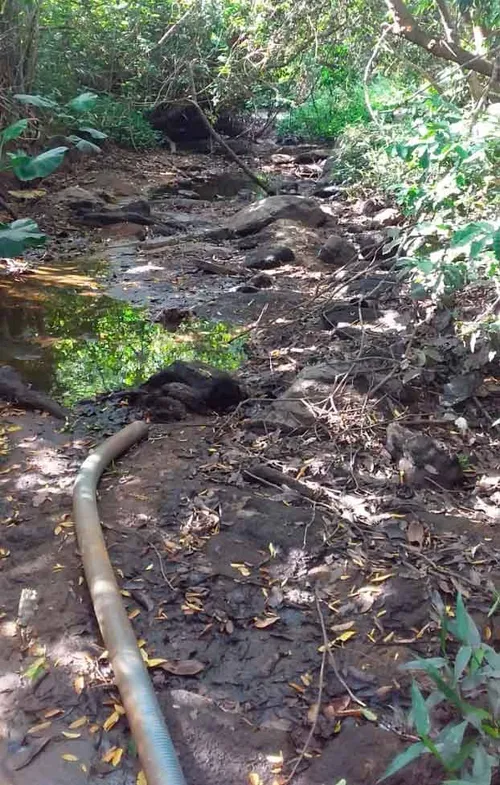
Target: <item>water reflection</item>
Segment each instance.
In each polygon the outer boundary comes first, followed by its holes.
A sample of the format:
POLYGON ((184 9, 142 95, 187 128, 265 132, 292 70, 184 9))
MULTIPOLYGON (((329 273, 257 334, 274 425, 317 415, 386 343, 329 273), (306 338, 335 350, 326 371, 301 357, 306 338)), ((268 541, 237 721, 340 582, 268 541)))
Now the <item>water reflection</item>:
POLYGON ((68 405, 97 393, 137 384, 161 368, 177 359, 200 360, 228 370, 238 367, 244 358, 241 342, 232 341, 231 329, 224 323, 199 322, 190 324, 174 333, 166 332, 160 325, 149 322, 145 311, 100 294, 92 280, 73 282, 71 288, 56 286, 50 277, 47 287, 38 277, 20 282, 0 282, 0 362, 16 366, 26 380, 68 405))

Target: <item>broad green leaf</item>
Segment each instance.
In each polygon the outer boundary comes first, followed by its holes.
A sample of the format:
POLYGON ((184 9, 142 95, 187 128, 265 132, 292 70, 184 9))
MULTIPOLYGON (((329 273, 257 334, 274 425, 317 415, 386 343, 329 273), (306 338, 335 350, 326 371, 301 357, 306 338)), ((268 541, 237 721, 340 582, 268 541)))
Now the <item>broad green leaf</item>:
POLYGON ((414 722, 418 735, 423 737, 428 735, 430 728, 430 719, 429 714, 425 700, 416 682, 414 680, 412 683, 411 693, 412 703, 411 716, 414 722))
POLYGON ((17 94, 13 97, 21 103, 34 106, 38 108, 54 110, 58 110, 59 106, 56 102, 52 100, 40 95, 22 94, 17 94))
POLYGON ((34 179, 46 177, 55 171, 61 164, 68 147, 58 147, 46 151, 35 157, 30 157, 23 162, 13 165, 13 171, 17 178, 22 181, 29 181, 34 179))
POLYGON ((102 151, 100 147, 93 143, 87 140, 75 135, 70 135, 68 138, 75 146, 78 149, 82 152, 87 153, 101 153, 102 151))
POLYGON ((423 754, 427 754, 429 751, 422 742, 417 742, 409 747, 403 752, 398 755, 391 763, 386 770, 383 775, 377 782, 380 782, 386 779, 415 760, 423 754))
POLYGON ((95 93, 89 92, 85 92, 77 96, 67 103, 67 107, 76 112, 83 112, 91 110, 95 105, 98 97, 95 93))
POLYGON ((472 655, 472 646, 462 646, 457 653, 454 666, 454 675, 455 681, 459 680, 462 674, 467 667, 469 663, 470 659, 472 655))
POLYGON ((500 229, 497 229, 493 236, 493 252, 496 259, 496 260, 500 262, 500 229))
POLYGON ((2 143, 6 143, 15 139, 22 135, 28 126, 28 119, 21 119, 11 124, 1 131, 0 136, 0 140, 2 143))
POLYGON ((486 751, 482 745, 477 745, 472 754, 473 760, 473 769, 472 773, 474 781, 477 785, 490 785, 494 760, 486 751))
POLYGON ((39 229, 37 225, 33 220, 27 218, 17 220, 9 224, 0 224, 0 257, 12 258, 21 255, 26 248, 39 246, 45 244, 46 236, 39 229))
POLYGON ((446 763, 450 763, 460 750, 462 743, 465 731, 469 723, 466 720, 458 724, 446 726, 440 733, 434 742, 437 749, 446 763))
POLYGON ((109 137, 107 134, 97 129, 90 127, 79 127, 78 130, 83 133, 87 134, 93 138, 99 140, 103 140, 109 137))
POLYGON ((455 622, 451 622, 449 627, 451 632, 463 643, 473 646, 479 646, 481 642, 481 636, 474 622, 467 612, 460 591, 457 596, 455 615, 455 622))
POLYGON ((450 242, 450 247, 455 248, 460 247, 464 247, 470 244, 472 240, 476 238, 480 235, 491 233, 493 227, 486 222, 473 222, 455 231, 450 242))

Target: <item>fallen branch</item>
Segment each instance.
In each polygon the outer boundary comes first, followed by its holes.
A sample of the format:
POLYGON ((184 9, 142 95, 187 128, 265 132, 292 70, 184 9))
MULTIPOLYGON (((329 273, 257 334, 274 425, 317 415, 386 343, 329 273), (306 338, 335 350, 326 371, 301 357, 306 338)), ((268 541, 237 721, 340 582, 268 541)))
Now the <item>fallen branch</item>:
POLYGON ((197 100, 192 68, 190 66, 189 70, 190 74, 191 88, 192 97, 186 98, 197 110, 201 119, 209 134, 224 150, 227 154, 242 170, 249 178, 253 182, 269 196, 273 195, 273 191, 254 173, 215 130, 197 100))

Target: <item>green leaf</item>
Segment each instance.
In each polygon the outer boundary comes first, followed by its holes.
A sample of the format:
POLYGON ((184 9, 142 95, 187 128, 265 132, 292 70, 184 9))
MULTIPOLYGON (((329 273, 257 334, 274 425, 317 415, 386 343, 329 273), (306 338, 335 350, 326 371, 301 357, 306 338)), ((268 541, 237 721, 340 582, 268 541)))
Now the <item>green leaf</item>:
POLYGON ((473 769, 472 774, 474 782, 478 785, 490 785, 492 773, 493 759, 486 751, 482 745, 478 745, 473 752, 473 769))
POLYGON ((457 682, 469 664, 470 659, 472 655, 472 646, 462 646, 457 653, 454 666, 454 677, 457 682))
POLYGON ((440 733, 434 742, 437 750, 446 763, 450 763, 455 758, 461 747, 465 731, 469 723, 466 720, 458 724, 446 726, 440 733))
POLYGON ((446 659, 439 657, 435 657, 433 658, 412 660, 400 666, 400 670, 422 670, 427 672, 444 667, 447 663, 446 659))
POLYGON ((409 747, 403 752, 398 755, 391 763, 386 770, 383 775, 377 782, 380 782, 386 779, 415 760, 423 754, 427 754, 429 752, 422 742, 417 742, 409 747))
POLYGON ((93 138, 99 140, 103 140, 109 137, 107 134, 101 131, 91 127, 79 127, 78 130, 83 133, 87 134, 93 138))
POLYGON ((58 104, 54 101, 45 97, 40 95, 21 94, 17 94, 13 97, 21 103, 34 106, 38 108, 48 109, 53 110, 58 110, 59 108, 58 104))
POLYGON ((473 646, 479 646, 481 642, 481 636, 474 622, 467 612, 463 600, 461 593, 459 591, 457 598, 455 616, 455 622, 451 622, 449 626, 450 631, 463 643, 473 646))
POLYGON ((474 239, 480 235, 488 234, 492 231, 492 226, 486 222, 473 222, 455 231, 450 241, 450 247, 455 248, 468 246, 471 242, 474 239))
POLYGON ((496 260, 500 262, 500 229, 497 229, 493 236, 493 252, 496 260))
POLYGON ((424 698, 416 682, 413 680, 411 691, 412 704, 411 715, 415 725, 418 735, 423 737, 428 735, 430 728, 430 719, 428 709, 424 698))
POLYGON ((84 92, 74 98, 65 105, 75 112, 83 112, 91 110, 95 105, 98 97, 95 93, 89 92, 84 92))
POLYGON ((6 127, 0 134, 0 141, 4 144, 17 138, 25 131, 28 126, 28 119, 21 119, 6 127))
POLYGON ((46 236, 39 229, 36 223, 28 218, 17 220, 9 224, 0 224, 0 256, 11 258, 18 256, 28 247, 35 247, 45 244, 46 236))
POLYGON ((27 157, 27 160, 18 162, 12 166, 14 173, 19 180, 23 181, 27 181, 48 176, 60 166, 68 149, 67 147, 57 147, 46 151, 35 157, 27 157))
POLYGON ((70 142, 74 144, 74 146, 82 152, 87 153, 101 153, 102 151, 100 147, 92 142, 75 135, 71 135, 67 137, 70 142))

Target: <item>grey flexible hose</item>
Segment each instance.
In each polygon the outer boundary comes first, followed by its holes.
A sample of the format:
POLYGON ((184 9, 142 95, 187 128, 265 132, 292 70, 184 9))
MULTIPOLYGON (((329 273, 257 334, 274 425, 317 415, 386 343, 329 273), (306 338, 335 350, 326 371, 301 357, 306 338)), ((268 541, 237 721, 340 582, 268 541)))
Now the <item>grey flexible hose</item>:
POLYGON ((175 750, 129 620, 122 602, 121 596, 107 552, 101 528, 96 499, 97 486, 102 474, 109 463, 148 434, 148 427, 144 422, 136 421, 105 441, 88 456, 82 465, 74 486, 73 503, 75 526, 86 578, 103 639, 108 652, 129 724, 148 785, 186 785, 175 750))

